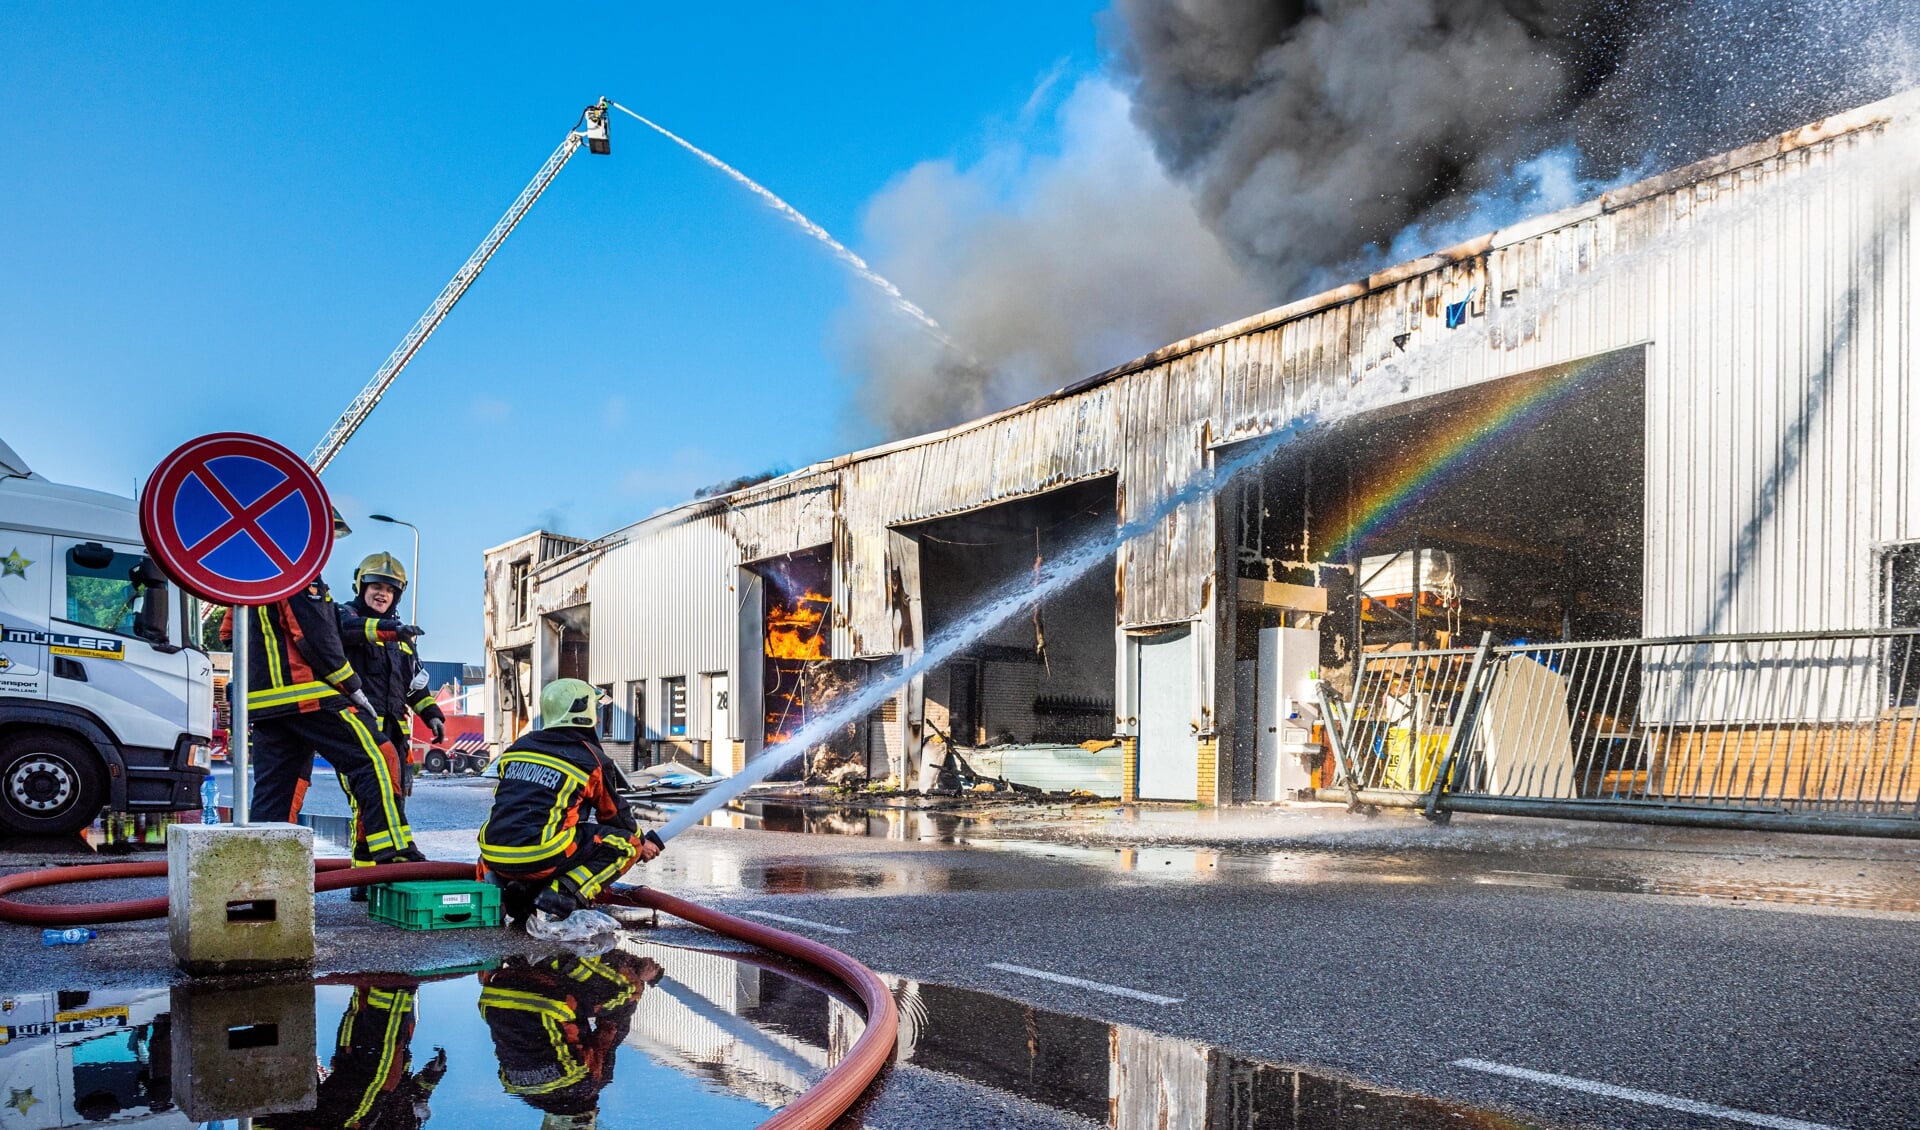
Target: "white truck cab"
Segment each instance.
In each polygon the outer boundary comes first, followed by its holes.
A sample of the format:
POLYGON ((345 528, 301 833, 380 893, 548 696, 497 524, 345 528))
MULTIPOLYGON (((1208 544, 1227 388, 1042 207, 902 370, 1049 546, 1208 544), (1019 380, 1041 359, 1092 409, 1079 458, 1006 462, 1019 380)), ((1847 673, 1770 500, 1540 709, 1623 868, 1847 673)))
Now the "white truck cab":
POLYGON ((200 808, 200 786, 209 770, 213 712, 211 659, 196 646, 197 604, 169 582, 144 550, 133 499, 52 483, 32 473, 16 453, 0 439, 0 834, 60 835, 86 828, 106 806, 116 812, 165 812, 200 808))

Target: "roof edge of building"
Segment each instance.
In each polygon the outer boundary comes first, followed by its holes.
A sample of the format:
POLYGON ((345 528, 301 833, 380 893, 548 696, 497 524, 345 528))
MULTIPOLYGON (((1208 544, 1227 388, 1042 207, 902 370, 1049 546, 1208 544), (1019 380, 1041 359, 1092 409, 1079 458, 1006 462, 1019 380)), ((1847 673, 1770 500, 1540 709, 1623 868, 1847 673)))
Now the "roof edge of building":
POLYGON ((853 465, 976 430, 1240 336, 1260 332, 1369 295, 1424 275, 1678 189, 1848 134, 1884 126, 1902 116, 1920 114, 1919 86, 1865 105, 1840 112, 1750 144, 1636 181, 1565 209, 1539 215, 1381 270, 1358 279, 1198 333, 1050 392, 993 413, 938 430, 905 437, 812 463, 771 479, 727 493, 671 504, 540 565, 542 573, 562 562, 608 548, 641 528, 692 510, 691 518, 732 507, 735 502, 759 498, 853 465))

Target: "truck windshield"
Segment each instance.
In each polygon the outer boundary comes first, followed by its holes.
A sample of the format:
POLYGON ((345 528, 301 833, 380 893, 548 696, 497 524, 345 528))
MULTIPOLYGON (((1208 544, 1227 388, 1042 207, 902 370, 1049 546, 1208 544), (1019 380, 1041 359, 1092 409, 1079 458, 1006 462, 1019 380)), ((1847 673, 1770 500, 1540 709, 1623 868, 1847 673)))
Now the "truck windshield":
POLYGON ((137 555, 113 551, 110 562, 96 567, 81 564, 77 547, 67 552, 66 569, 66 620, 92 628, 124 636, 133 636, 135 617, 141 591, 131 578, 132 572, 142 559, 137 555))

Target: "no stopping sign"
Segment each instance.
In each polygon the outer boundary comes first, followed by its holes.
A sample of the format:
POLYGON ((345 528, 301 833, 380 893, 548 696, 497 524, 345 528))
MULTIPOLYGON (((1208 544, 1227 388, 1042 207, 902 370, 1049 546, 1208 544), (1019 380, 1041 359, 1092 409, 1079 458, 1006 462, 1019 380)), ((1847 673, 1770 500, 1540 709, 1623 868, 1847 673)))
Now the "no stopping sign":
POLYGON ((259 436, 233 432, 205 435, 180 446, 159 463, 142 492, 139 504, 140 526, 150 553, 182 588, 207 601, 230 605, 270 604, 302 590, 319 574, 330 553, 332 538, 331 508, 324 488, 307 464, 287 448, 259 436))

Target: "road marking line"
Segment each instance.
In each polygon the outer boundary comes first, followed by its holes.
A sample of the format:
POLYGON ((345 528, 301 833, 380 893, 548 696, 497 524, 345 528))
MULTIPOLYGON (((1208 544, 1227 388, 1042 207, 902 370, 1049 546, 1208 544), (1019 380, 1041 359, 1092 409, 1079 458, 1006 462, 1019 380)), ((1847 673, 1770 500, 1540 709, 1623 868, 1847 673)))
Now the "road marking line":
POLYGON ((807 927, 836 934, 853 934, 851 929, 813 921, 801 918, 786 916, 769 912, 749 910, 742 912, 746 915, 783 923, 807 927))
POLYGON ((990 968, 1039 979, 1142 1000, 1161 1005, 1182 1004, 1182 998, 1167 997, 1119 986, 1049 972, 1013 964, 996 962, 988 964, 990 968))
POLYGON ((1494 1062, 1468 1058, 1452 1061, 1453 1066, 1510 1077, 1581 1092, 1778 1130, 1839 1130, 1831 1125, 1737 1109, 1653 1092, 1586 1080, 1575 1077, 1521 1068, 1494 1062))

